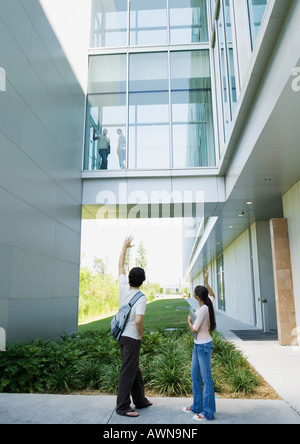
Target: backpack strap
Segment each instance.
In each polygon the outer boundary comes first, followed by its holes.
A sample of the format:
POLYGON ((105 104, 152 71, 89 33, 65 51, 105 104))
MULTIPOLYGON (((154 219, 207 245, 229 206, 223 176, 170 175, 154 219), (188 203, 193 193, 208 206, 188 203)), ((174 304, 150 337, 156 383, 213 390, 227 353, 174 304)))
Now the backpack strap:
POLYGON ((139 299, 143 296, 145 295, 143 293, 139 291, 132 299, 129 303, 128 305, 129 305, 131 309, 139 299))

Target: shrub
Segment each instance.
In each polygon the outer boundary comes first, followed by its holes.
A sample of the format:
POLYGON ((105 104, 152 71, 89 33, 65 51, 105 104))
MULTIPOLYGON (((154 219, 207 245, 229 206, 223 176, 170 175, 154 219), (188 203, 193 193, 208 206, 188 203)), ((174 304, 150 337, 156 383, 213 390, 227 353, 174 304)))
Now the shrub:
POLYGON ((179 338, 173 338, 169 335, 162 339, 160 349, 151 362, 151 369, 147 386, 159 394, 170 396, 179 396, 191 394, 190 362, 191 358, 188 359, 188 352, 184 348, 179 338))
MULTIPOLYGON (((7 352, 0 352, 0 392, 19 393, 68 392, 80 390, 99 390, 104 393, 116 394, 121 363, 120 354, 118 344, 112 337, 109 331, 90 331, 77 335, 61 337, 59 342, 37 340, 27 343, 20 343, 7 346, 7 352)), ((191 395, 192 387, 190 374, 193 345, 193 338, 189 331, 185 329, 176 331, 157 331, 153 333, 145 333, 141 350, 140 365, 147 388, 160 395, 173 396, 184 396, 191 395)), ((242 354, 238 351, 219 334, 215 332, 213 336, 215 347, 212 358, 212 370, 216 391, 221 394, 235 394, 248 395, 253 394, 260 382, 258 377, 242 354)))

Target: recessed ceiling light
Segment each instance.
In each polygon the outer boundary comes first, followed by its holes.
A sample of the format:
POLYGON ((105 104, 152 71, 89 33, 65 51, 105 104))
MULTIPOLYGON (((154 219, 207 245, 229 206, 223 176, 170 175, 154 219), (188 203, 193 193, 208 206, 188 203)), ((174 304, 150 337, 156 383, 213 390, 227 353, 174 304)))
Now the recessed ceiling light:
POLYGON ((231 229, 234 227, 231 225, 228 227, 231 229))
POLYGON ((242 217, 246 214, 243 212, 243 211, 237 216, 242 217))
POLYGON ((271 178, 267 178, 266 177, 265 182, 271 182, 273 180, 271 178))
POLYGON ((252 205, 254 203, 252 201, 248 201, 247 203, 246 201, 246 205, 252 205))

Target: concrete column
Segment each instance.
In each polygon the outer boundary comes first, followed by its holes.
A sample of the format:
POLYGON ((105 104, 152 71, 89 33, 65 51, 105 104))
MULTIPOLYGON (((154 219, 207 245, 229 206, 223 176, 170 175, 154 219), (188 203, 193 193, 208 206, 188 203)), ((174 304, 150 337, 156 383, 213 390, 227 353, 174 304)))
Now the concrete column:
POLYGON ((298 345, 297 334, 294 296, 290 251, 288 231, 288 224, 287 219, 272 219, 270 222, 270 226, 272 247, 273 265, 275 290, 277 314, 278 330, 279 344, 285 346, 293 346, 298 345))

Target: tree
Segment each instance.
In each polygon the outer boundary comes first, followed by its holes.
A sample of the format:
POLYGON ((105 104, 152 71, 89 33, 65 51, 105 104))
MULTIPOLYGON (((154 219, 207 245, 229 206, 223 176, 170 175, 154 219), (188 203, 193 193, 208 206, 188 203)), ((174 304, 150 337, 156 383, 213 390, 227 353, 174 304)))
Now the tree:
POLYGON ((145 271, 147 268, 148 263, 147 260, 147 251, 144 246, 143 242, 140 242, 138 246, 136 262, 136 266, 139 267, 143 268, 145 271))
POLYGON ((106 257, 104 261, 104 259, 95 257, 93 263, 93 270, 95 274, 104 275, 108 274, 107 273, 107 262, 108 262, 106 257))

